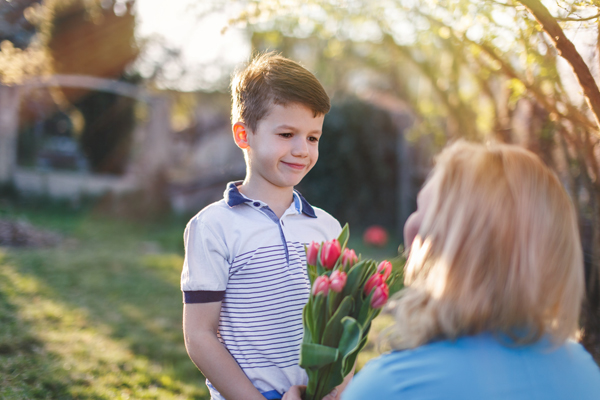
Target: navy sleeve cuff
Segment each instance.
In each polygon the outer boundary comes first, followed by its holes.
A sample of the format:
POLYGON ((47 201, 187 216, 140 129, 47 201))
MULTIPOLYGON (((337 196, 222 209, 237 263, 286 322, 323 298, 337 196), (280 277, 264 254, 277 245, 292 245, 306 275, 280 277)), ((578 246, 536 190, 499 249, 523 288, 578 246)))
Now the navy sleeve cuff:
POLYGON ((225 291, 183 291, 183 303, 187 304, 200 303, 204 303, 217 302, 222 301, 224 297, 225 291))

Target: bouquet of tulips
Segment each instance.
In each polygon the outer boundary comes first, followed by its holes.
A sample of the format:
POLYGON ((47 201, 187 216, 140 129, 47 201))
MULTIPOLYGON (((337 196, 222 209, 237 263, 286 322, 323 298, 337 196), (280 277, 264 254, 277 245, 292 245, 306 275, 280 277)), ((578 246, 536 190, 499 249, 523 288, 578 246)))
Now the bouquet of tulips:
POLYGON ((308 383, 304 400, 320 400, 338 386, 353 369, 357 355, 366 344, 371 322, 380 312, 383 305, 388 301, 392 266, 389 261, 377 262, 370 260, 361 260, 352 249, 345 248, 350 234, 347 223, 338 238, 320 244, 313 242, 306 248, 308 273, 312 286, 311 294, 303 312, 304 335, 300 355, 300 366, 305 369, 308 375, 308 383))

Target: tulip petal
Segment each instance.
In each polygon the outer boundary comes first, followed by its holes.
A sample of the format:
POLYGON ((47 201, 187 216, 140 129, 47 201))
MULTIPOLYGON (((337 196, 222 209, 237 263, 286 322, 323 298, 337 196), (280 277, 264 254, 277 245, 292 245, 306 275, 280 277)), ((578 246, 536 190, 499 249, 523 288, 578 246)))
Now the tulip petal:
POLYGON ((322 295, 327 296, 327 295, 329 291, 329 286, 330 284, 328 276, 324 275, 317 277, 312 287, 312 294, 313 296, 322 295))
POLYGON ((322 245, 321 245, 318 253, 317 260, 317 276, 319 276, 323 275, 326 271, 326 270, 322 263, 322 254, 324 246, 322 245))
POLYGON ((341 247, 336 238, 326 242, 321 247, 320 260, 324 268, 328 270, 332 270, 337 264, 341 254, 341 247))

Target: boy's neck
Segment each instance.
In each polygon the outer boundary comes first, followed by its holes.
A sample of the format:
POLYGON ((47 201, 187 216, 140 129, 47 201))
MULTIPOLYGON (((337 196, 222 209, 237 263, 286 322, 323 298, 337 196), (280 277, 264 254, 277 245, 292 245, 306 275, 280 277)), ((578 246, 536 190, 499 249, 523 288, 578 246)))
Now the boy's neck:
POLYGON ((246 178, 242 184, 237 189, 245 196, 254 200, 259 200, 267 204, 272 211, 280 218, 293 202, 293 187, 278 187, 267 182, 259 183, 246 178))

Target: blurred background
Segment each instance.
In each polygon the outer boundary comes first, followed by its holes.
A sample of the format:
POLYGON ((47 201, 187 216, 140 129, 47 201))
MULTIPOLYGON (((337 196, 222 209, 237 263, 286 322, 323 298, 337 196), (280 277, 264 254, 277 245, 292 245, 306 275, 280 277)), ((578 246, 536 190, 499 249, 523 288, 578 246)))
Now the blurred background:
MULTIPOLYGON (((351 245, 366 258, 391 259, 398 273, 402 268, 402 226, 415 207, 415 197, 431 168, 436 153, 454 139, 514 143, 536 152, 558 175, 574 201, 579 218, 585 254, 588 294, 581 320, 583 344, 600 361, 600 180, 600 96, 596 82, 600 72, 600 4, 592 0, 420 0, 267 0, 261 1, 193 0, 0 0, 0 397, 8 399, 209 399, 202 377, 185 353, 181 329, 181 296, 179 282, 183 253, 182 232, 189 218, 206 205, 221 198, 227 182, 244 178, 244 157, 231 138, 229 82, 234 71, 257 52, 274 50, 303 64, 317 76, 332 98, 332 111, 326 116, 318 163, 297 189, 313 204, 323 208, 351 227, 351 245)), ((376 337, 390 319, 384 315, 375 322, 373 340, 359 360, 359 367, 377 353, 376 337)))

